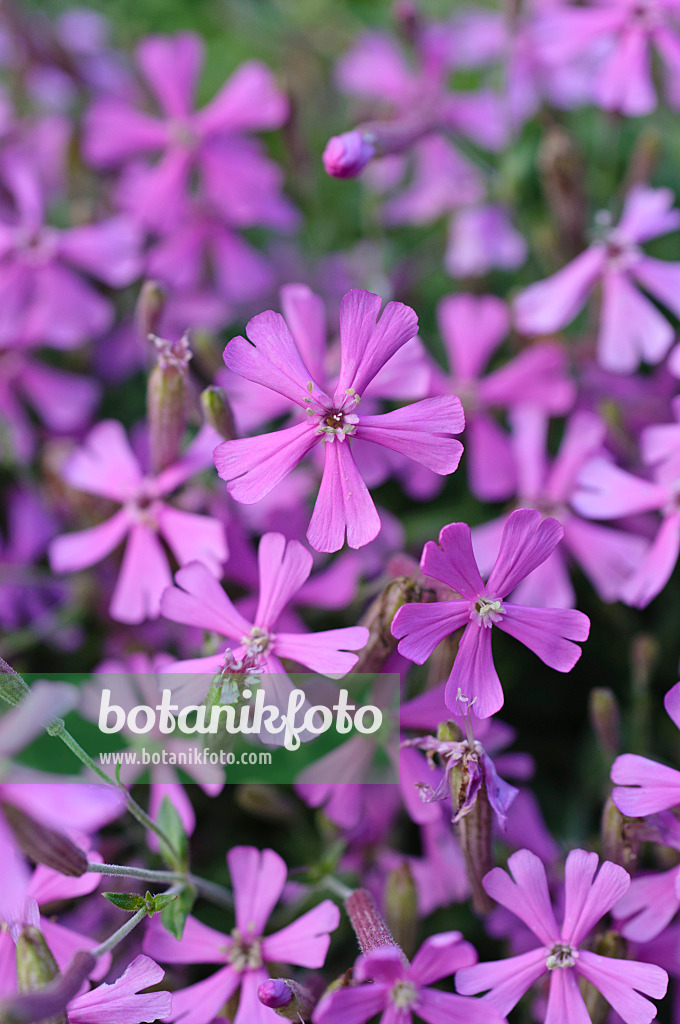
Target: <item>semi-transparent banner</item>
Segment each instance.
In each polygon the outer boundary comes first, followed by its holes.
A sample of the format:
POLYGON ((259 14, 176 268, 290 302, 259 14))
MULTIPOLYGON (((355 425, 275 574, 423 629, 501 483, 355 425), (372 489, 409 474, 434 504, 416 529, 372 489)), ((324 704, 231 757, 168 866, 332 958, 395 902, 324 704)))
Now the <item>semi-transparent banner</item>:
POLYGON ((327 785, 396 783, 399 779, 399 676, 395 674, 351 674, 337 681, 311 673, 291 674, 260 673, 247 678, 204 674, 142 673, 42 674, 27 678, 31 695, 0 718, 0 756, 15 781, 36 782, 93 781, 100 772, 125 784, 183 781, 208 785, 226 783, 289 783, 327 785))

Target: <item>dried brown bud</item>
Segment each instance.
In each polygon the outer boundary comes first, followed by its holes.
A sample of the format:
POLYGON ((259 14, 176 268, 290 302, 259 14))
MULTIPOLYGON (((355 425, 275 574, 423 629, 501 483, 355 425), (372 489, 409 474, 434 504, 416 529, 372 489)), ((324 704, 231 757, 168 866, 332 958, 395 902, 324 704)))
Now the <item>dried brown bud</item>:
POLYGON ((5 817, 19 845, 25 854, 36 863, 44 865, 66 876, 79 877, 86 873, 88 865, 87 854, 64 834, 51 829, 14 805, 3 801, 2 808, 5 817))

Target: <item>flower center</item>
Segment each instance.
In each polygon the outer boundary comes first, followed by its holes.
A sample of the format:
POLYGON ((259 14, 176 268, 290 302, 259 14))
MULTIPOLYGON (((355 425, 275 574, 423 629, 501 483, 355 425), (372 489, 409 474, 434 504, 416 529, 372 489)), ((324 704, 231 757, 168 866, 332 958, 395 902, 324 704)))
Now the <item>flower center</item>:
POLYGON ((314 384, 311 380, 307 385, 309 395, 304 398, 307 408, 307 415, 317 419, 316 433, 324 436, 325 442, 344 441, 346 436, 354 433, 359 422, 359 418, 354 411, 359 403, 360 397, 353 388, 347 389, 343 400, 340 406, 328 405, 328 397, 315 392, 314 384))
POLYGON ((578 956, 578 952, 570 946, 566 944, 557 943, 553 947, 546 961, 546 968, 551 971, 557 969, 572 967, 575 965, 575 960, 578 956))
POLYGON ((227 950, 227 960, 238 973, 248 970, 255 970, 263 966, 263 961, 260 942, 259 938, 245 938, 236 927, 231 933, 233 943, 227 950))
POLYGON ((394 986, 391 992, 391 998, 395 1007, 400 1008, 409 1008, 416 1001, 418 992, 416 987, 412 982, 400 980, 394 986))
POLYGON ((274 639, 269 633, 257 626, 253 626, 249 634, 241 638, 241 643, 247 647, 248 651, 248 655, 255 657, 263 656, 267 653, 274 639))
POLYGON ((492 600, 486 597, 481 596, 471 605, 470 614, 470 619, 475 622, 480 626, 487 628, 491 628, 494 623, 499 623, 505 613, 501 600, 496 599, 492 600))

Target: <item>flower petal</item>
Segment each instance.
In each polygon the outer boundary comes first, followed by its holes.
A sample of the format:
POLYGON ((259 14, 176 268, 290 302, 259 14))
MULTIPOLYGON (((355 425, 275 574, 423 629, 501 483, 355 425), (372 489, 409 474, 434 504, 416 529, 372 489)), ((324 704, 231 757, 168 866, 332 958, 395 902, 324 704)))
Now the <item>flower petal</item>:
POLYGON ((217 446, 214 453, 215 466, 221 478, 229 482, 228 491, 236 501, 245 504, 255 504, 272 491, 320 440, 314 428, 307 421, 268 435, 226 441, 217 446))
POLYGON ((369 441, 400 453, 441 475, 452 473, 457 468, 463 449, 462 444, 450 436, 461 432, 464 427, 464 417, 460 401, 456 396, 448 395, 426 399, 394 411, 374 416, 361 416, 354 435, 359 440, 369 441))
POLYGON ((551 277, 531 285, 517 296, 514 305, 515 317, 519 331, 528 334, 546 334, 559 330, 573 320, 585 303, 604 266, 605 253, 603 246, 592 246, 551 277))
POLYGON ((616 758, 612 766, 610 777, 616 786, 612 794, 614 802, 622 813, 631 817, 641 817, 674 807, 680 804, 680 771, 635 754, 623 754, 616 758))
POLYGON ((120 572, 109 607, 109 614, 118 621, 128 623, 139 623, 149 618, 157 618, 160 614, 161 595, 172 583, 172 577, 166 554, 155 532, 143 523, 136 523, 131 528, 123 557, 120 572))
POLYGON ((342 298, 340 313, 341 369, 335 396, 335 400, 344 400, 347 389, 353 388, 361 397, 366 386, 398 349, 417 334, 418 322, 415 312, 409 307, 399 302, 388 302, 378 320, 382 300, 378 295, 359 289, 353 289, 342 298))
POLYGON ((534 569, 548 558, 563 536, 563 528, 557 520, 552 518, 543 519, 539 511, 532 509, 518 509, 509 516, 505 524, 498 557, 487 582, 486 591, 489 595, 504 597, 509 593, 534 569))
POLYGON ((341 442, 336 439, 325 443, 325 464, 321 484, 307 534, 308 542, 318 551, 337 551, 343 546, 346 532, 348 545, 353 548, 361 548, 377 537, 381 527, 381 521, 369 492, 355 464, 348 441, 341 442))
POLYGON ((570 851, 565 864, 565 911, 561 934, 564 942, 575 947, 579 947, 594 926, 628 890, 630 883, 630 876, 623 868, 609 861, 604 861, 595 877, 598 864, 598 854, 578 849, 570 851))
POLYGON ((462 933, 455 931, 433 934, 423 942, 413 959, 408 972, 408 979, 413 981, 418 987, 428 986, 449 976, 460 968, 470 966, 477 962, 477 954, 471 944, 463 940, 462 933))
POLYGON ((330 942, 330 932, 335 930, 340 922, 340 913, 338 907, 328 898, 279 931, 265 938, 262 943, 263 957, 267 960, 317 969, 323 967, 330 942))
POLYGON ((499 629, 514 637, 531 650, 548 666, 562 672, 571 671, 583 652, 572 640, 584 641, 588 637, 590 626, 589 618, 578 610, 569 609, 528 607, 507 603, 503 606, 505 613, 497 624, 499 629))
POLYGON ((251 935, 257 937, 262 935, 271 912, 281 896, 287 877, 287 869, 284 861, 274 850, 266 849, 261 851, 253 847, 235 846, 226 855, 233 886, 237 927, 243 936, 251 935))
POLYGON ((51 569, 55 572, 73 572, 96 564, 118 547, 131 527, 131 519, 126 509, 120 509, 113 517, 94 527, 81 531, 56 537, 50 544, 48 550, 51 569))
POLYGON ((465 523, 453 523, 444 527, 439 534, 439 544, 430 541, 425 545, 421 559, 421 568, 424 574, 445 583, 468 601, 474 600, 484 591, 484 585, 473 551, 470 527, 465 523))
POLYGON ((483 884, 488 895, 521 919, 545 946, 551 946, 560 940, 560 934, 551 904, 545 869, 541 860, 529 850, 524 849, 512 854, 508 860, 508 865, 512 878, 502 868, 494 868, 484 877, 483 884))
POLYGON ((259 579, 259 599, 254 621, 263 629, 273 628, 292 598, 308 578, 312 568, 312 555, 296 540, 287 541, 281 533, 267 533, 260 540, 258 551, 259 579))
POLYGON ((162 596, 161 607, 163 616, 173 621, 213 631, 232 640, 240 641, 241 637, 250 633, 251 625, 236 609, 216 578, 203 563, 193 562, 181 568, 175 575, 176 586, 168 588, 162 596))
POLYGON ((546 972, 546 954, 543 946, 526 953, 502 960, 482 963, 461 969, 456 973, 455 982, 457 992, 464 995, 472 995, 489 990, 487 995, 480 1001, 483 1005, 487 1003, 494 1007, 505 1017, 538 978, 546 972))
POLYGON ((399 651, 405 657, 417 664, 423 664, 442 640, 469 621, 469 606, 467 601, 443 601, 430 604, 405 604, 398 610, 392 624, 392 632, 395 637, 400 638, 399 651))
POLYGON ((627 1024, 649 1024, 656 1016, 657 1008, 637 993, 641 992, 659 1000, 666 994, 668 983, 668 974, 657 965, 599 955, 587 950, 580 950, 578 962, 578 973, 589 980, 600 992, 627 1024))
POLYGON ((504 700, 501 684, 493 661, 491 639, 492 629, 478 626, 475 622, 468 622, 461 638, 453 667, 448 680, 446 690, 446 704, 454 713, 460 709, 457 700, 459 691, 464 698, 470 702, 474 702, 473 713, 480 718, 488 718, 502 707, 504 700))

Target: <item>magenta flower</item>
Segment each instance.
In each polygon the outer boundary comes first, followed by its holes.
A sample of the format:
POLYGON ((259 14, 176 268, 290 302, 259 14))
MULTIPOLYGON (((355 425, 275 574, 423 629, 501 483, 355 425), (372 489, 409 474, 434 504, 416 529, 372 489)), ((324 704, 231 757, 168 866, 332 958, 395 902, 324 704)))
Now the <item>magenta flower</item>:
MULTIPOLYGON (((680 771, 635 754, 623 754, 616 758, 611 770, 611 780, 616 784, 612 795, 615 804, 623 814, 633 817, 641 817, 680 806, 680 771)), ((680 729, 680 681, 665 694, 664 707, 676 726, 680 729)))
POLYGON ((459 694, 468 699, 475 714, 481 718, 489 717, 503 706, 503 692, 493 661, 491 646, 492 627, 496 626, 517 639, 535 653, 550 667, 562 672, 571 671, 582 651, 573 641, 587 640, 590 625, 588 617, 577 610, 527 607, 508 602, 504 599, 527 575, 548 558, 563 536, 563 529, 554 518, 543 519, 537 510, 519 509, 510 515, 504 528, 499 554, 487 582, 482 579, 473 554, 470 527, 464 523, 449 524, 440 532, 439 546, 432 542, 426 543, 421 560, 422 573, 441 581, 461 596, 455 599, 423 604, 404 605, 396 614, 392 627, 394 636, 400 638, 399 652, 418 664, 423 664, 441 641, 461 627, 465 627, 447 684, 446 703, 451 710, 457 711, 459 694))
POLYGON ((343 546, 346 531, 349 547, 359 548, 378 536, 381 520, 353 458, 352 443, 366 440, 406 456, 443 476, 456 470, 463 446, 450 435, 460 433, 465 422, 459 399, 451 395, 427 399, 385 414, 362 416, 357 410, 364 391, 388 360, 418 332, 415 311, 398 302, 389 302, 378 321, 381 302, 379 296, 358 289, 349 292, 342 300, 340 316, 341 366, 335 390, 330 393, 316 382, 282 316, 270 310, 250 320, 247 330, 251 345, 243 336, 232 339, 225 350, 226 367, 285 396, 307 414, 301 422, 273 434, 224 442, 215 450, 215 462, 220 476, 229 482, 229 493, 238 501, 251 505, 270 493, 315 445, 325 442, 325 465, 321 485, 307 534, 310 543, 316 550, 335 551, 343 546))
POLYGON ((618 111, 628 117, 643 116, 656 109, 657 99, 652 74, 652 50, 657 51, 666 72, 666 95, 668 104, 677 110, 680 105, 680 12, 674 0, 598 0, 587 4, 564 3, 553 5, 538 23, 537 40, 539 53, 552 62, 570 61, 577 57, 589 57, 595 64, 593 87, 596 102, 605 109, 618 111))
POLYGON ((176 940, 153 918, 145 939, 144 949, 159 960, 174 963, 207 963, 224 965, 216 973, 194 985, 174 993, 172 1011, 168 1018, 187 1024, 211 1024, 221 1008, 240 988, 239 1006, 233 1024, 274 1024, 279 1019, 274 1011, 260 1004, 257 993, 258 987, 271 976, 266 963, 286 963, 315 969, 323 966, 330 941, 330 932, 337 928, 340 918, 339 910, 331 900, 325 900, 273 935, 264 936, 267 921, 286 884, 287 868, 281 857, 271 849, 260 851, 252 847, 236 846, 229 851, 227 858, 234 891, 236 926, 229 934, 222 934, 189 916, 181 942, 176 940))
POLYGON ((177 586, 166 589, 161 601, 161 613, 170 620, 212 631, 236 643, 210 656, 176 663, 172 671, 216 673, 228 659, 230 663, 246 661, 264 673, 283 674, 280 658, 287 658, 325 675, 341 677, 356 664, 357 655, 349 653, 363 647, 369 638, 366 627, 349 627, 305 634, 276 631, 276 625, 289 602, 309 577, 312 566, 312 556, 300 543, 277 533, 268 533, 261 538, 258 551, 260 586, 258 605, 251 623, 238 611, 211 572, 201 562, 191 562, 176 574, 177 586))
POLYGON ((136 48, 139 68, 161 108, 162 117, 154 117, 119 99, 105 97, 95 101, 86 120, 84 148, 86 156, 96 167, 113 168, 135 161, 121 185, 121 197, 125 205, 144 223, 159 230, 170 228, 186 213, 193 173, 199 173, 204 194, 229 223, 246 224, 266 223, 280 215, 283 202, 278 195, 278 176, 275 188, 262 188, 263 177, 271 176, 270 165, 255 142, 244 136, 254 131, 279 127, 287 118, 287 103, 267 68, 255 60, 240 66, 208 105, 199 111, 193 111, 194 95, 203 62, 203 43, 197 35, 188 32, 169 37, 149 36, 136 48), (160 154, 160 160, 152 166, 139 162, 141 158, 160 154))
POLYGON ((452 218, 450 222, 445 260, 445 268, 453 278, 482 277, 494 269, 510 271, 521 267, 527 259, 528 249, 526 241, 513 225, 507 208, 499 204, 479 203, 460 210, 452 218))
POLYGON ((508 864, 512 877, 497 867, 484 876, 483 885, 489 895, 523 921, 539 940, 539 946, 518 956, 464 968, 456 974, 456 989, 465 996, 487 991, 482 1000, 506 1015, 538 979, 547 974, 550 978, 548 1003, 544 1024, 590 1024, 590 1016, 579 988, 580 978, 590 982, 627 1024, 649 1024, 656 1015, 656 1007, 643 996, 662 998, 666 992, 669 976, 657 965, 599 955, 581 947, 596 924, 628 890, 631 878, 623 868, 609 861, 604 862, 597 873, 598 856, 582 850, 572 850, 567 857, 565 871, 565 909, 562 927, 558 926, 551 904, 545 869, 539 858, 526 849, 510 856, 508 864))
POLYGON ((67 1017, 69 1024, 151 1024, 158 1019, 167 1020, 171 1013, 173 998, 169 992, 159 991, 144 994, 143 990, 161 983, 165 973, 162 968, 147 956, 139 955, 132 961, 121 976, 113 983, 100 985, 90 991, 75 997, 67 1005, 67 1017))
MULTIPOLYGON (((556 518, 564 528, 563 541, 545 561, 519 585, 514 597, 519 602, 550 607, 574 607, 576 596, 570 579, 567 555, 571 556, 590 580, 603 600, 611 602, 619 599, 624 584, 645 558, 649 545, 646 538, 581 518, 572 510, 571 501, 581 469, 603 447, 607 427, 600 418, 587 411, 575 412, 566 424, 561 444, 553 462, 549 462, 547 456, 548 419, 540 409, 524 406, 511 412, 513 431, 511 442, 514 466, 517 476, 517 506, 535 508, 556 518)), ((482 571, 490 569, 496 556, 505 520, 504 516, 472 530, 474 552, 482 571)))
POLYGON ((71 348, 103 333, 113 324, 114 314, 112 304, 92 286, 83 273, 115 288, 130 284, 141 272, 140 231, 131 220, 121 217, 66 229, 58 229, 45 224, 45 192, 35 169, 21 152, 8 151, 2 159, 2 176, 13 200, 14 207, 4 207, 0 213, 0 348, 19 344, 31 346, 45 344, 62 349, 71 348))
POLYGON ((489 501, 506 499, 515 492, 516 483, 510 438, 500 427, 491 412, 526 403, 552 414, 563 414, 574 402, 575 387, 567 375, 567 363, 564 351, 554 343, 538 344, 527 348, 513 359, 483 377, 484 371, 510 330, 509 308, 499 299, 491 295, 458 294, 445 297, 437 306, 438 323, 448 359, 450 373, 446 374, 437 367, 433 370, 430 393, 436 395, 455 393, 461 397, 466 414, 466 449, 470 487, 477 498, 489 501))
MULTIPOLYGON (((643 461, 652 471, 652 480, 643 479, 618 467, 604 455, 592 458, 582 468, 577 479, 578 488, 571 499, 574 509, 588 519, 616 519, 657 510, 662 514, 661 524, 644 557, 619 588, 618 597, 630 605, 642 608, 661 592, 669 580, 677 562, 680 549, 680 509, 678 505, 678 480, 680 476, 680 422, 652 425, 643 430, 640 439, 643 461)), ((680 421, 680 400, 676 398, 672 405, 676 420, 680 421)))
POLYGON ((675 197, 670 190, 637 185, 628 194, 618 226, 603 231, 603 236, 556 274, 525 289, 515 300, 516 323, 520 331, 527 334, 547 334, 561 329, 576 317, 599 280, 602 288, 602 308, 598 341, 598 358, 603 368, 620 373, 629 373, 635 370, 641 360, 651 364, 659 363, 668 352, 675 338, 675 330, 657 308, 638 288, 642 287, 676 316, 680 316, 680 263, 654 259, 644 254, 641 244, 651 239, 677 230, 680 226, 680 211, 671 209, 675 197))
POLYGON ((473 947, 462 938, 461 932, 447 932, 433 935, 426 939, 409 965, 398 947, 384 947, 359 958, 353 970, 353 980, 360 982, 372 982, 354 987, 341 987, 322 998, 312 1017, 314 1024, 362 1024, 380 1013, 381 1024, 412 1024, 414 1014, 428 1024, 504 1024, 503 1016, 483 1002, 430 987, 455 971, 476 962, 477 956, 473 947))
POLYGON ((122 506, 111 518, 98 525, 80 532, 60 536, 51 542, 49 553, 52 569, 57 572, 73 572, 97 563, 110 553, 127 537, 127 542, 120 573, 110 604, 110 615, 120 622, 137 623, 160 615, 160 595, 172 582, 171 569, 160 539, 167 543, 181 566, 200 558, 214 575, 218 575, 228 554, 223 524, 214 518, 185 511, 168 503, 165 499, 192 476, 209 465, 210 453, 217 435, 205 427, 193 441, 182 458, 155 476, 145 475, 129 444, 123 426, 115 420, 106 420, 96 425, 87 437, 85 444, 68 459, 62 471, 63 479, 73 488, 108 498, 122 506))

